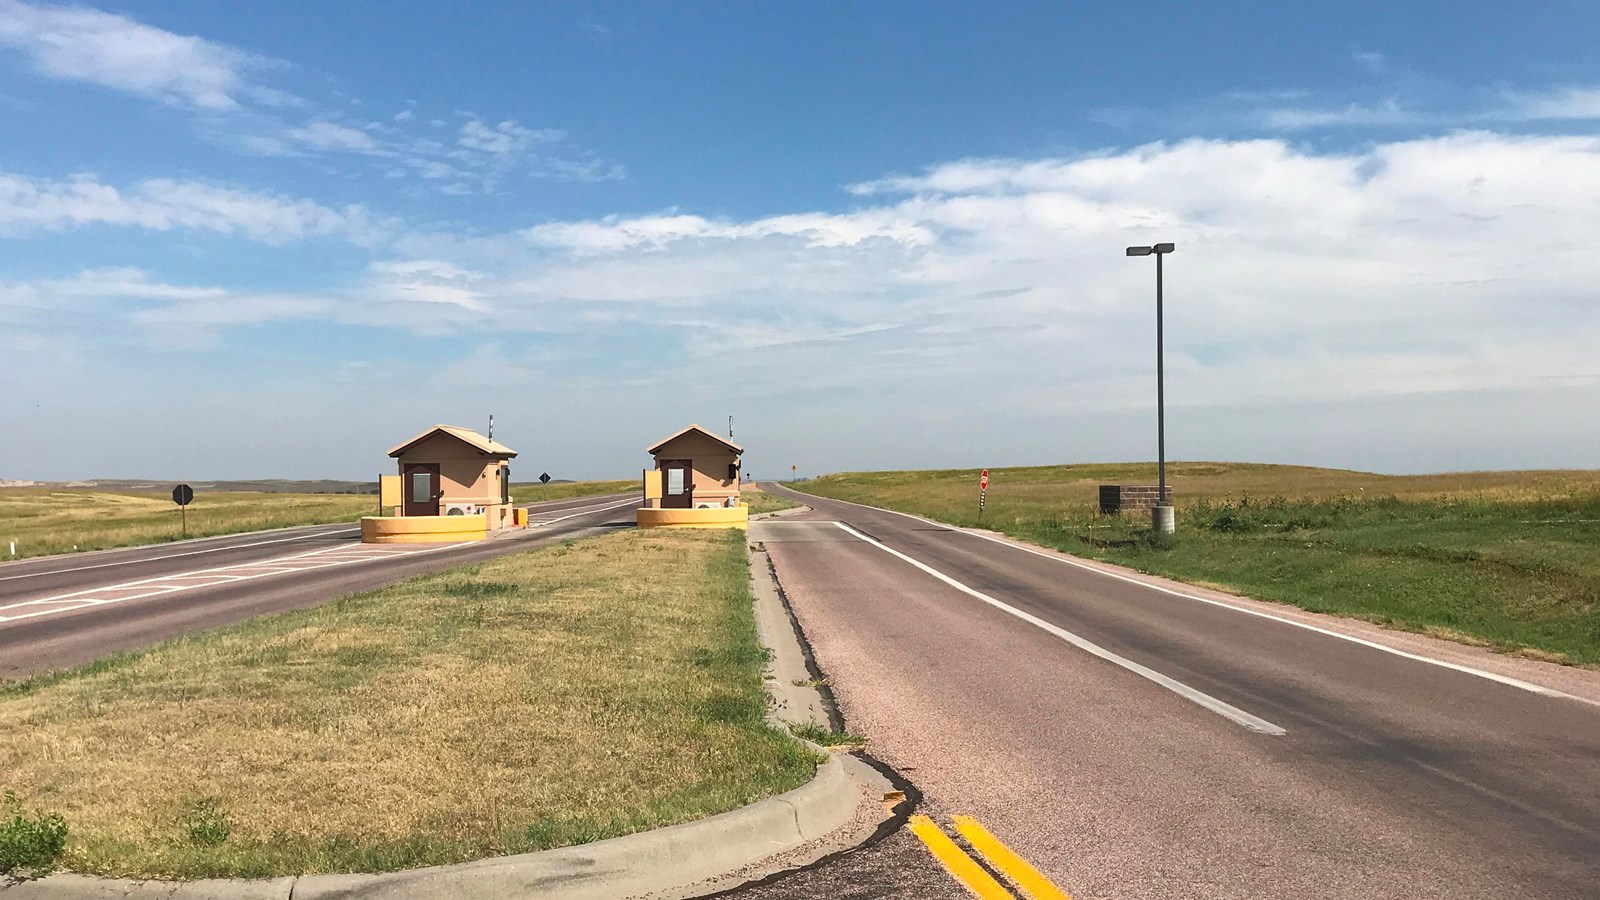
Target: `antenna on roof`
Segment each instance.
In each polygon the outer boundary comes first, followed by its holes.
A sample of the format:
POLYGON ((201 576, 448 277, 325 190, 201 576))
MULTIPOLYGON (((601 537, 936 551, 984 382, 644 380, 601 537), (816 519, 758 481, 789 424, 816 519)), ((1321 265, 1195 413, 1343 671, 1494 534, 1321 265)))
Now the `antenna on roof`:
POLYGON ((729 425, 728 423, 728 435, 730 440, 734 438, 733 421, 733 417, 731 414, 728 418, 729 425))
POLYGON ((493 438, 494 417, 492 413, 489 415, 489 419, 487 437, 491 442, 493 438))

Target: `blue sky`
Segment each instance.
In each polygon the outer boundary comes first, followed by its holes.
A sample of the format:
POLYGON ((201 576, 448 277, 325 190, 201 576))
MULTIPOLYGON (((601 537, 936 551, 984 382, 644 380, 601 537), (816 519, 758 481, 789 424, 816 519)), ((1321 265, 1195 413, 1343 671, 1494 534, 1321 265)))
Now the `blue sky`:
POLYGON ((0 479, 367 476, 388 467, 381 450, 435 421, 480 426, 490 412, 527 467, 566 477, 624 475, 644 465, 643 446, 691 420, 715 426, 734 414, 754 472, 1043 463, 1153 457, 1151 272, 1121 247, 1169 239, 1169 456, 1350 466, 1385 471, 1600 465, 1600 320, 1595 235, 1600 218, 1600 6, 1591 3, 1149 4, 1138 13, 1102 4, 735 4, 121 3, 86 6, 0 0, 0 479))

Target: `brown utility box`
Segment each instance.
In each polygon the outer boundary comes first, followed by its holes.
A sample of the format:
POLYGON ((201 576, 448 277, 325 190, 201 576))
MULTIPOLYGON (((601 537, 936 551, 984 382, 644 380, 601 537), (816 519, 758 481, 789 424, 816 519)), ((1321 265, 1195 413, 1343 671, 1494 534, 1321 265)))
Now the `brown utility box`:
MULTIPOLYGON (((1135 511, 1147 511, 1157 506, 1158 485, 1099 485, 1099 510, 1102 515, 1115 515, 1135 511)), ((1170 505, 1172 501, 1172 488, 1169 484, 1163 499, 1165 505, 1170 505)))

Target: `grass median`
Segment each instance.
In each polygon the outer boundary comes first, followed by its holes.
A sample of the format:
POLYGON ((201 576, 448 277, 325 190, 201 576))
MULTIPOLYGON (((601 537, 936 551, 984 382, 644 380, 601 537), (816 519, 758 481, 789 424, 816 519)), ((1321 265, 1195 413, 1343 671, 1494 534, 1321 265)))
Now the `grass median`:
POLYGON ((764 724, 763 651, 756 636, 742 533, 656 530, 629 532, 524 553, 183 640, 0 690, 0 790, 14 790, 30 807, 62 814, 70 830, 64 865, 79 872, 134 877, 248 876, 394 870, 581 843, 712 815, 793 788, 809 779, 818 761, 799 744, 764 724))
POLYGON ((1543 659, 1600 666, 1600 471, 1494 472, 1399 476, 1300 467, 1217 463, 1168 463, 1180 531, 1170 540, 1151 535, 1146 516, 1097 516, 1097 488, 1100 483, 1155 484, 1154 465, 1126 464, 993 469, 985 513, 978 517, 978 470, 840 474, 795 485, 806 492, 914 513, 958 525, 991 528, 1031 542, 1189 582, 1543 659))
POLYGON ((741 499, 748 506, 750 515, 757 515, 797 508, 802 504, 781 496, 763 491, 758 487, 752 484, 748 484, 743 488, 741 499))

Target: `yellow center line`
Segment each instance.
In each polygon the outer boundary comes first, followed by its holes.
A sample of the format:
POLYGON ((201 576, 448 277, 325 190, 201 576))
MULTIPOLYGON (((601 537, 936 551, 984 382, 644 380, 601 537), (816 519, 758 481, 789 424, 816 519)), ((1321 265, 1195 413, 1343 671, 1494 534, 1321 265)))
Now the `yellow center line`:
POLYGON ((1013 882, 1031 900, 1071 900, 1070 896, 1059 888, 1024 859, 1009 848, 972 817, 954 815, 950 818, 955 828, 968 843, 993 866, 1013 882))
POLYGON ((914 815, 909 818, 909 827, 950 874, 981 900, 1014 900, 1014 896, 954 843, 931 819, 923 815, 914 815))

